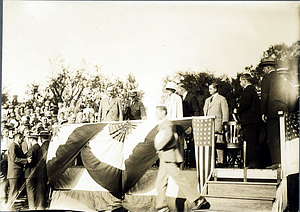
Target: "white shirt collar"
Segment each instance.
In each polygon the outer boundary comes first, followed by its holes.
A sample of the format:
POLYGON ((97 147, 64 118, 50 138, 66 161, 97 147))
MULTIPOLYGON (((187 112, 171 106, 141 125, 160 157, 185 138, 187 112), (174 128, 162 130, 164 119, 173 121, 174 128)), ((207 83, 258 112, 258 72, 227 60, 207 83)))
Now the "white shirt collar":
POLYGON ((213 100, 218 94, 219 93, 216 93, 212 95, 213 100))
POLYGON ((188 92, 186 90, 185 92, 182 97, 184 98, 182 99, 185 99, 187 95, 188 92))
POLYGON ((248 84, 244 86, 244 89, 250 85, 252 84, 248 84))

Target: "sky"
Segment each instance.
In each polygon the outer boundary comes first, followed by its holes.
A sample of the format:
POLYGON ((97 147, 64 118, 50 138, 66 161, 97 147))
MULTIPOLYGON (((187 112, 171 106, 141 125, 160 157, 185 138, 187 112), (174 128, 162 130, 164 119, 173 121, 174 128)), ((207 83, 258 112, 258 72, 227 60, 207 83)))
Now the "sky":
POLYGON ((176 1, 172 2, 160 1, 127 2, 107 1, 3 1, 2 74, 2 85, 8 86, 11 95, 19 95, 19 100, 22 100, 27 85, 34 82, 42 85, 46 83, 53 70, 50 61, 59 55, 72 67, 80 67, 83 59, 92 67, 96 65, 101 66, 101 73, 107 75, 113 74, 123 79, 130 73, 134 75, 139 83, 139 89, 146 91, 144 102, 148 108, 159 103, 162 90, 162 79, 168 75, 172 76, 177 71, 191 71, 198 72, 208 70, 217 74, 226 74, 231 77, 235 77, 237 72, 242 72, 246 66, 257 65, 262 57, 262 53, 272 45, 284 42, 289 45, 299 40, 299 2, 230 2, 176 1))

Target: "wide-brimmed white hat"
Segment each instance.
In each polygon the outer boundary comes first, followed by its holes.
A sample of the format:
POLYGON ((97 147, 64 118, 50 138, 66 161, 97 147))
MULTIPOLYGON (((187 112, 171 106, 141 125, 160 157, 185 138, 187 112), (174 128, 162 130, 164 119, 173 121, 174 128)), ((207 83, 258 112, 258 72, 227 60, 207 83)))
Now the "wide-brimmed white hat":
POLYGON ((177 84, 173 82, 168 82, 166 85, 165 89, 172 89, 177 90, 177 84))

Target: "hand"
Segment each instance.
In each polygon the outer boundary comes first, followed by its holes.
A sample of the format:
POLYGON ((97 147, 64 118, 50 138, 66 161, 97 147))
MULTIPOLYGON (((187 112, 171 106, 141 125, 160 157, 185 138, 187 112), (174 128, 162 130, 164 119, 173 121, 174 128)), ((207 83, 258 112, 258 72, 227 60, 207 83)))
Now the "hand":
POLYGON ((234 108, 233 113, 237 113, 237 108, 234 108))
POLYGON ((32 161, 32 157, 28 157, 30 158, 27 158, 28 163, 31 163, 32 161))
POLYGON ((262 117, 262 119, 265 123, 267 120, 267 116, 263 114, 262 117))

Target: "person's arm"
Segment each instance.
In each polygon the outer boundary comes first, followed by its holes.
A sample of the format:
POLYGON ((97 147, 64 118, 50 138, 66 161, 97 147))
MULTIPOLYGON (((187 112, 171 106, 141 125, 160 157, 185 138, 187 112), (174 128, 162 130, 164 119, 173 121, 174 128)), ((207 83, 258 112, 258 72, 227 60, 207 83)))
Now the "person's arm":
POLYGON ((119 112, 119 121, 123 121, 123 114, 121 102, 118 98, 117 100, 117 104, 119 105, 117 105, 119 112))
POLYGON ((101 119, 102 115, 102 102, 100 102, 98 116, 98 122, 102 122, 101 121, 102 117, 101 119))
POLYGON ((14 144, 11 149, 10 150, 9 152, 8 150, 8 157, 10 157, 13 162, 19 165, 25 165, 27 162, 27 160, 24 155, 24 158, 17 157, 16 153, 17 149, 16 151, 16 147, 14 144))
POLYGON ((142 102, 140 102, 140 109, 142 120, 146 120, 147 118, 147 116, 145 108, 142 102))
POLYGON ((267 110, 269 95, 269 89, 270 83, 268 79, 264 78, 263 79, 261 85, 261 109, 262 119, 265 123, 267 119, 266 113, 267 115, 267 110))
POLYGON ((158 151, 164 148, 164 147, 173 137, 173 125, 171 123, 165 122, 163 124, 162 122, 160 129, 156 138, 155 145, 156 150, 158 150, 158 151))
POLYGON ((224 122, 228 122, 229 118, 229 112, 227 100, 226 101, 225 96, 221 102, 222 116, 223 123, 224 122))

